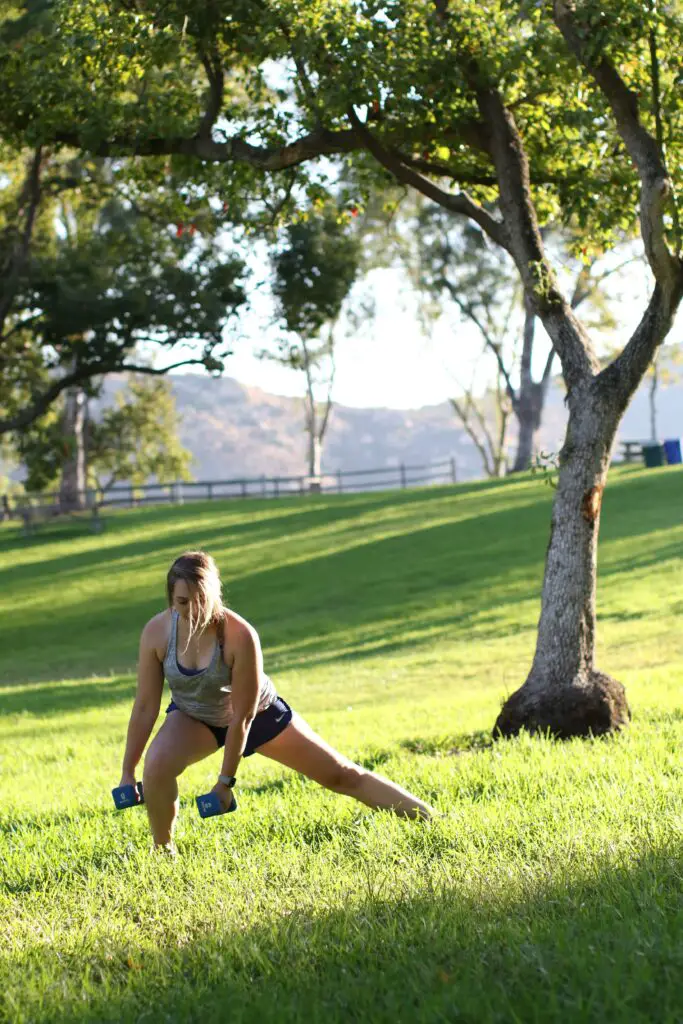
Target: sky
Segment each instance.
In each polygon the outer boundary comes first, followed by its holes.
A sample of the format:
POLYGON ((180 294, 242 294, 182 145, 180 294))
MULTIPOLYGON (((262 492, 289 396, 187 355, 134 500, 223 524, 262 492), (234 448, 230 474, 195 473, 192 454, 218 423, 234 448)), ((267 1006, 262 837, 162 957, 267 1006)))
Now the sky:
MULTIPOLYGON (((458 333, 444 320, 428 337, 421 328, 415 299, 402 276, 397 271, 375 271, 369 287, 375 298, 375 315, 359 333, 349 336, 342 330, 338 334, 334 394, 335 403, 356 407, 414 408, 442 402, 457 389, 457 375, 462 372, 462 353, 459 364, 456 354, 460 348, 470 365, 472 353, 477 351, 475 332, 459 328, 458 333)), ((255 356, 254 352, 279 335, 276 329, 269 329, 263 303, 263 316, 256 314, 244 318, 241 329, 248 337, 235 346, 235 354, 226 361, 226 375, 271 393, 297 396, 302 394, 304 375, 255 356)))
MULTIPOLYGON (((381 407, 407 409, 442 403, 474 382, 476 389, 483 390, 492 379, 492 357, 481 359, 481 341, 475 329, 459 321, 453 314, 443 317, 425 332, 420 323, 416 299, 406 278, 396 269, 375 270, 366 284, 375 301, 375 315, 361 331, 347 337, 342 330, 337 339, 337 361, 333 397, 336 404, 354 407, 381 407)), ((272 345, 280 334, 273 324, 272 309, 264 291, 252 296, 251 308, 240 316, 239 337, 234 343, 234 354, 226 359, 225 375, 273 394, 302 396, 304 383, 302 374, 257 356, 257 352, 272 345)), ((644 311, 647 299, 647 285, 642 264, 636 264, 610 280, 610 289, 619 326, 612 336, 602 338, 602 343, 625 343, 644 311)), ((539 327, 534 371, 539 378, 550 344, 544 331, 539 327)), ((683 320, 680 316, 669 341, 681 340, 683 320)))

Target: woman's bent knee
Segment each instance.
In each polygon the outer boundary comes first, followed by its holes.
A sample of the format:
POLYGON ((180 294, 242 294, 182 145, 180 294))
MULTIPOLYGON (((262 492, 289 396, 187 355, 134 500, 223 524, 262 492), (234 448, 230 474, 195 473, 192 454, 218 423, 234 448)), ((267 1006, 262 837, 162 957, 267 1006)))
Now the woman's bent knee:
POLYGON ((143 770, 143 785, 147 788, 148 785, 152 786, 160 783, 164 783, 176 778, 179 773, 176 759, 162 750, 150 750, 145 759, 143 770))

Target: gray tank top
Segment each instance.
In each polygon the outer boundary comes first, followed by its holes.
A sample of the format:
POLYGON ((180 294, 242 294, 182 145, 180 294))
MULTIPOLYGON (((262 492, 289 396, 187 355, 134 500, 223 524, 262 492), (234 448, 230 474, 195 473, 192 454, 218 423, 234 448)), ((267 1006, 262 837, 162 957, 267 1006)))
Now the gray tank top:
MULTIPOLYGON (((169 685, 172 698, 178 708, 192 717, 214 726, 228 726, 233 716, 231 689, 231 669, 222 658, 222 646, 217 642, 209 665, 205 669, 194 671, 180 669, 177 659, 177 631, 179 615, 176 610, 172 610, 171 632, 163 664, 164 675, 169 685)), ((257 713, 266 709, 276 698, 277 694, 270 678, 264 674, 262 678, 262 684, 257 713)))

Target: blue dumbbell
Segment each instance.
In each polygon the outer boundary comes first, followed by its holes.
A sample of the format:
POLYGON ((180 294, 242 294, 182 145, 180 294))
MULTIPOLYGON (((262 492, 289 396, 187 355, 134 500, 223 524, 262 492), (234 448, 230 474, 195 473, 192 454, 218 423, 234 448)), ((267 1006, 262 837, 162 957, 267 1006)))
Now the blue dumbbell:
POLYGON ((134 785, 130 784, 117 787, 111 790, 116 809, 121 810, 144 803, 143 785, 141 781, 134 785))
POLYGON ((196 799, 196 801, 199 813, 202 818, 206 818, 234 811, 237 807, 237 803, 233 793, 231 805, 227 809, 223 807, 216 792, 210 792, 199 796, 196 799))

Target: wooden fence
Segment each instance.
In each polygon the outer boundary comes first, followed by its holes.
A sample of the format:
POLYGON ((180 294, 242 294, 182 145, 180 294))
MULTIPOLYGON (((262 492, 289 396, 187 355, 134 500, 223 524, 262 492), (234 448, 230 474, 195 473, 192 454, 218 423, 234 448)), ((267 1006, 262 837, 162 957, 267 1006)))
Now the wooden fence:
MULTIPOLYGON (((83 509, 100 509, 113 506, 132 507, 147 504, 173 503, 181 504, 187 501, 223 499, 267 498, 318 493, 343 493, 369 491, 375 489, 403 489, 426 484, 443 484, 456 482, 456 465, 454 457, 419 465, 400 464, 378 468, 336 472, 318 477, 298 476, 257 477, 141 485, 116 485, 103 492, 93 487, 81 493, 78 502, 71 503, 83 509)), ((27 513, 42 511, 59 516, 63 505, 59 492, 45 492, 3 498, 3 518, 26 518, 27 513)))

